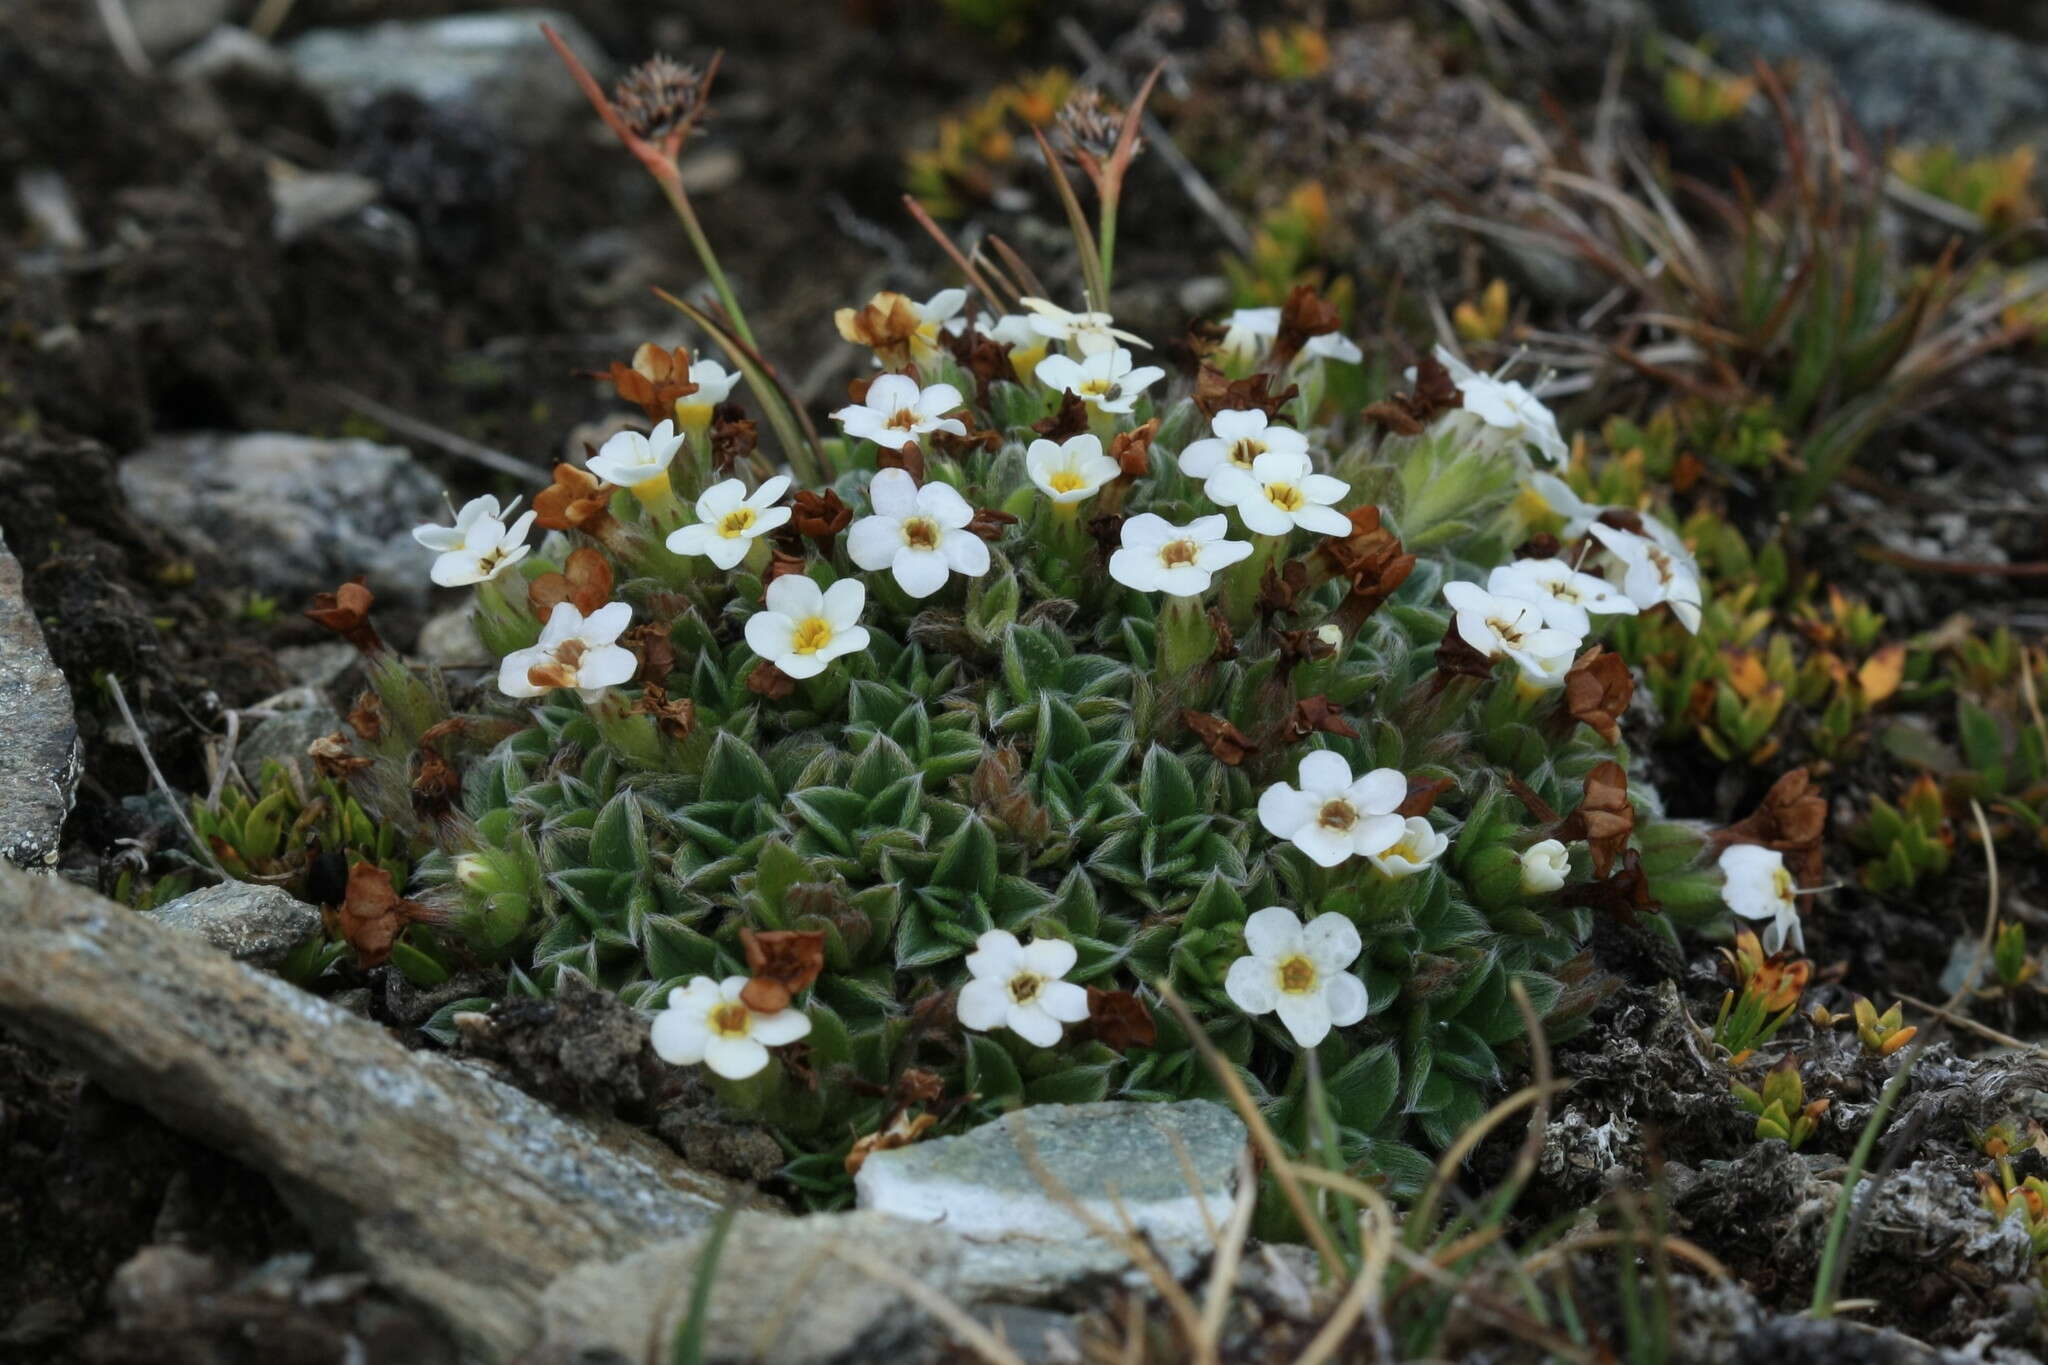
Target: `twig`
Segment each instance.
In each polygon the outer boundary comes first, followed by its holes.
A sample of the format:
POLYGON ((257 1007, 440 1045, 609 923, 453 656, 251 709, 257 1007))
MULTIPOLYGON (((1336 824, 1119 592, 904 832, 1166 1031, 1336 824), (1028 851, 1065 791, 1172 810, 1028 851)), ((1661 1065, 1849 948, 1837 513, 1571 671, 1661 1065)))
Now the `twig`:
POLYGON ((403 435, 531 484, 542 482, 543 471, 506 453, 487 447, 427 422, 407 415, 363 394, 339 385, 325 383, 319 390, 342 405, 403 435))
POLYGON ((1906 1004, 1995 1043, 2037 1056, 2048 1057, 2048 1046, 2027 1042, 1939 1005, 1901 993, 1897 998, 1906 1004))
POLYGON ((2027 577, 2048 577, 2048 561, 2030 561, 2011 563, 1948 561, 1925 557, 1879 545, 1862 546, 1860 552, 1866 557, 1921 572, 1960 576, 2027 577))
MULTIPOLYGON (((1159 119, 1147 111, 1142 118, 1143 130, 1162 162, 1173 172, 1191 201, 1221 230, 1235 252, 1249 256, 1255 244, 1249 231, 1177 145, 1159 119)), ((1068 16, 1058 21, 1060 35, 1091 69, 1100 73, 1105 83, 1110 84, 1119 98, 1128 99, 1130 94, 1106 54, 1075 18, 1068 16)))
POLYGON ((130 16, 122 0, 95 0, 95 7, 112 43, 124 65, 134 76, 147 76, 153 71, 153 65, 141 43, 130 16))
POLYGON ((148 772, 161 795, 165 798, 180 826, 193 846, 223 882, 231 879, 209 845, 201 839, 177 796, 164 777, 133 714, 118 676, 110 672, 106 676, 107 684, 121 717, 129 729, 148 772))

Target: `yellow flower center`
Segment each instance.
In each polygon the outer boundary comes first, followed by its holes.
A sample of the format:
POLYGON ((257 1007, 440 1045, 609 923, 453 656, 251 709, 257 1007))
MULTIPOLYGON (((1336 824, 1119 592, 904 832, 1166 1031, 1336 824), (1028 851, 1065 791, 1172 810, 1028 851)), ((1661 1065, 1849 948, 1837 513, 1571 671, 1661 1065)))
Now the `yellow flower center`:
POLYGON ((725 538, 737 538, 744 537, 754 525, 756 520, 756 513, 753 508, 742 506, 725 514, 717 524, 718 533, 725 538))
POLYGON ((1305 994, 1315 989, 1318 978, 1317 968, 1310 959, 1302 955, 1296 955, 1279 962, 1276 971, 1276 979, 1280 990, 1290 994, 1305 994))
POLYGON ((906 519, 902 524, 902 535, 906 544, 919 550, 930 550, 938 548, 942 539, 941 529, 931 518, 918 516, 906 519))
POLYGON ((1199 557, 1199 547, 1191 540, 1182 539, 1169 542, 1161 547, 1159 554, 1162 563, 1169 567, 1195 564, 1199 557))
POLYGON ((478 560, 478 570, 488 576, 496 573, 509 552, 506 547, 501 546, 493 549, 478 560))
POLYGON ((1008 988, 1014 1002, 1021 1005, 1030 1003, 1038 997, 1044 984, 1044 978, 1029 972, 1020 972, 1010 979, 1008 988))
POLYGON ((811 617, 798 623, 792 635, 792 651, 798 654, 814 654, 831 642, 834 634, 833 629, 827 620, 821 617, 811 617))
POLYGON ((1789 902, 1795 898, 1796 886, 1789 870, 1781 867, 1773 871, 1773 892, 1779 899, 1789 902))
POLYGON ((1238 440, 1230 449, 1228 458, 1233 465, 1248 470, 1252 467, 1258 455, 1265 453, 1266 449, 1264 444, 1252 438, 1238 440))
POLYGON ((735 1002, 720 1004, 711 1011, 707 1021, 714 1032, 722 1037, 731 1038, 748 1036, 751 1023, 750 1012, 746 1004, 735 1002))
POLYGON ((1053 474, 1047 482, 1055 493, 1066 493, 1084 489, 1087 485, 1085 478, 1073 470, 1062 470, 1053 474))
POLYGON ((902 408, 890 417, 887 426, 892 429, 907 430, 914 430, 919 420, 918 415, 914 410, 907 408, 902 408))
POLYGON ((1348 801, 1337 799, 1326 803, 1318 813, 1317 823, 1323 827, 1335 830, 1347 830, 1356 822, 1357 816, 1355 809, 1348 801))
POLYGON ((1295 486, 1290 484, 1275 483, 1266 486, 1266 494, 1270 502, 1283 511, 1294 512, 1306 504, 1305 495, 1295 486))
POLYGON ((1521 643, 1522 633, 1514 622, 1489 617, 1487 623, 1507 645, 1517 645, 1521 643))

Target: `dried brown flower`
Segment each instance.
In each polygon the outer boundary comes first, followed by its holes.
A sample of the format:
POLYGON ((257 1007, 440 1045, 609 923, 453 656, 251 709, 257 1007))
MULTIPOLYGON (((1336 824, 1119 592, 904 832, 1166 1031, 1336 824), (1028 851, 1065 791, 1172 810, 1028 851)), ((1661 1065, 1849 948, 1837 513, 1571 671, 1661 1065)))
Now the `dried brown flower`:
POLYGON ((629 714, 642 714, 651 716, 662 733, 677 742, 689 737, 696 725, 696 705, 691 698, 670 699, 664 686, 658 683, 645 683, 640 695, 629 709, 629 714))
POLYGON ((1119 465, 1123 478, 1132 479, 1148 476, 1151 466, 1151 446, 1162 420, 1155 416, 1133 430, 1116 434, 1112 439, 1109 454, 1119 465))
POLYGON ((672 418, 675 401, 697 391, 697 387, 689 378, 691 358, 685 347, 670 350, 651 343, 643 343, 635 352, 630 364, 612 363, 606 375, 622 400, 638 405, 651 422, 672 418))
POLYGON ((1477 649, 1463 638, 1453 616, 1435 653, 1437 668, 1437 686, 1441 687, 1451 679, 1459 676, 1484 679, 1491 675, 1495 660, 1477 649))
POLYGON ((528 588, 529 602, 537 619, 545 624, 559 603, 569 602, 585 617, 610 602, 614 583, 611 565, 601 552, 586 546, 572 551, 567 558, 562 571, 544 573, 529 581, 528 588))
POLYGON ((1397 393, 1366 408, 1361 415, 1396 435, 1416 436, 1438 416, 1462 406, 1462 396, 1447 368, 1432 355, 1423 356, 1417 364, 1415 387, 1412 393, 1397 393))
POLYGON ((1307 565, 1297 560, 1290 560, 1269 566, 1261 578, 1256 607, 1262 616, 1269 619, 1281 614, 1294 612, 1300 595, 1309 588, 1307 565))
POLYGON ((655 621, 648 621, 632 627, 621 636, 619 643, 633 652, 639 661, 636 677, 643 685, 664 686, 675 667, 676 656, 668 625, 655 621))
POLYGON ((537 525, 545 529, 566 531, 575 530, 594 537, 601 537, 610 525, 609 499, 614 488, 586 470, 565 462, 555 464, 552 484, 535 496, 532 507, 537 525))
POLYGON ((742 928, 740 934, 750 978, 740 997, 749 1008, 762 1013, 773 1013, 788 1007, 793 998, 813 983, 823 970, 826 935, 821 931, 758 931, 742 928))
POLYGON ((1743 819, 1713 834, 1708 847, 1717 852, 1733 844, 1756 844, 1782 852, 1797 883, 1806 887, 1820 882, 1824 873, 1822 840, 1827 818, 1827 804, 1805 767, 1790 770, 1775 781, 1756 810, 1743 819))
POLYGON ((852 522, 853 513, 834 490, 828 489, 822 495, 808 489, 800 489, 793 495, 791 524, 802 535, 825 547, 852 522))
POLYGON ((709 85, 708 73, 658 54, 625 74, 615 85, 610 102, 627 127, 639 138, 658 143, 677 136, 678 146, 703 112, 709 85))
POLYGON ((1088 407, 1072 390, 1063 392, 1059 406, 1054 415, 1031 424, 1031 429, 1039 435, 1058 444, 1088 431, 1088 407))
POLYGON ((1263 371, 1239 380, 1230 380, 1223 372, 1204 364, 1198 372, 1193 399, 1205 417, 1212 418, 1221 410, 1261 410, 1274 419, 1280 419, 1280 409, 1299 394, 1299 385, 1290 384, 1284 391, 1272 392, 1273 375, 1263 371))
POLYGON ((1455 779, 1448 777, 1434 779, 1410 775, 1408 795, 1396 809, 1394 813, 1403 817, 1426 816, 1443 794, 1456 786, 1455 779))
POLYGON ((387 648, 368 618, 374 599, 364 577, 360 576, 332 591, 315 594, 312 605, 303 613, 307 618, 336 634, 367 657, 375 657, 387 648))
POLYGON ((1211 663, 1222 663, 1236 658, 1239 651, 1235 636, 1227 616, 1220 608, 1210 607, 1205 615, 1216 640, 1210 659, 1211 663))
POLYGON ((1181 719, 1197 736, 1213 756, 1228 766, 1238 766, 1257 749, 1256 743, 1231 722, 1219 716, 1190 709, 1181 711, 1181 719))
POLYGON ((927 476, 927 460, 922 447, 914 440, 897 449, 883 448, 877 451, 877 469, 899 468, 910 474, 917 485, 922 486, 927 476))
POLYGON ((1016 516, 998 509, 977 508, 965 529, 987 542, 993 543, 1000 541, 1005 533, 1005 528, 1016 524, 1018 520, 1016 516))
POLYGON ((317 770, 324 776, 342 781, 371 765, 372 760, 353 754, 347 737, 339 730, 331 734, 315 739, 307 748, 307 756, 313 759, 317 770))
POLYGON ((722 403, 714 409, 709 434, 712 467, 720 475, 730 475, 738 462, 753 453, 758 447, 757 423, 746 417, 742 406, 732 403, 722 403))
POLYGON ((416 814, 425 822, 438 824, 450 818, 461 792, 461 780, 454 768, 448 764, 439 751, 423 737, 419 753, 419 763, 411 783, 412 804, 416 814))
POLYGON ((1628 848, 1621 856, 1620 865, 1610 876, 1603 872, 1592 880, 1567 885, 1557 892, 1559 903, 1586 907, 1611 916, 1630 926, 1636 925, 1638 913, 1659 911, 1660 906, 1650 893, 1648 876, 1643 872, 1639 851, 1628 848))
POLYGON ((349 870, 346 892, 340 904, 327 913, 329 932, 353 948, 360 966, 373 967, 388 961, 394 943, 412 922, 435 922, 441 917, 427 907, 398 896, 388 870, 371 862, 356 862, 349 870))
POLYGON ((771 662, 763 660, 749 673, 746 683, 749 690, 769 700, 782 700, 794 694, 797 682, 784 673, 771 662))
POLYGON ((1310 285, 1302 284, 1293 287, 1281 308, 1280 322, 1270 360, 1275 368, 1283 370, 1313 337, 1337 332, 1342 327, 1342 319, 1336 308, 1318 295, 1310 285))
MULTIPOLYGON (((1062 105, 1056 117, 1054 141, 1061 153, 1092 177, 1096 174, 1096 166, 1110 158, 1115 151, 1125 117, 1125 110, 1093 88, 1082 88, 1074 91, 1062 105)), ((1143 144, 1140 138, 1132 149, 1134 153, 1143 144)))
POLYGON ((381 737, 384 727, 384 708, 381 700, 374 691, 364 690, 356 698, 346 718, 351 729, 366 742, 374 743, 381 737))
POLYGON ((920 1139, 926 1131, 938 1122, 937 1115, 929 1113, 912 1114, 903 1109, 893 1114, 880 1131, 857 1138, 850 1148, 844 1164, 848 1175, 857 1174, 869 1156, 876 1151, 891 1150, 909 1145, 920 1139))
POLYGON ((1275 631, 1273 637, 1277 647, 1279 667, 1283 672, 1290 671, 1301 664, 1329 657, 1334 651, 1333 646, 1323 640, 1318 629, 1275 631))
POLYGON ((841 308, 834 313, 835 324, 843 339, 873 350, 886 369, 902 369, 910 363, 913 340, 917 334, 921 319, 917 305, 907 297, 894 291, 877 292, 861 309, 841 308))
POLYGON ((1552 836, 1566 842, 1586 840, 1596 877, 1605 878, 1625 849, 1635 826, 1634 807, 1629 803, 1626 773, 1616 761, 1604 760, 1588 772, 1580 805, 1557 825, 1552 836))
POLYGON ((1096 1039, 1115 1052, 1124 1053, 1135 1047, 1149 1048, 1155 1045, 1157 1037, 1156 1024, 1142 1000, 1133 993, 1121 990, 1106 990, 1091 985, 1087 987, 1089 1017, 1096 1039))
POLYGON ((807 561, 801 553, 791 553, 780 548, 776 548, 772 551, 769 563, 763 578, 764 585, 773 582, 778 578, 792 574, 804 574, 807 561))
POLYGON ((1291 745, 1318 731, 1348 738, 1357 738, 1359 732, 1343 715, 1340 708, 1325 696, 1317 695, 1301 699, 1285 721, 1281 733, 1283 743, 1291 745))
POLYGON ((1633 697, 1634 683, 1631 671, 1622 658, 1596 644, 1577 657, 1566 676, 1557 713, 1567 729, 1572 722, 1585 723, 1609 743, 1619 743, 1619 719, 1626 711, 1633 697))

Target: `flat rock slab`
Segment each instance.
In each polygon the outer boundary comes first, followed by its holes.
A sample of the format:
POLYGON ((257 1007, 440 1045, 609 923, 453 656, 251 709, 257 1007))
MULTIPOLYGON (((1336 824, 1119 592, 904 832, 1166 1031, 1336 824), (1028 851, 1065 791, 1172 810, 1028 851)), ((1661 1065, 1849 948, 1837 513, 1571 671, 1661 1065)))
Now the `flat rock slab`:
POLYGON ((80 771, 79 739, 68 685, 50 656, 40 625, 25 599, 22 567, 0 540, 0 859, 40 871, 56 867, 62 826, 69 812, 80 771))
POLYGON ((412 540, 411 529, 423 522, 446 518, 439 481, 403 448, 356 439, 323 440, 278 433, 235 435, 202 433, 162 438, 121 462, 118 479, 136 514, 193 550, 217 556, 234 566, 238 585, 278 597, 295 609, 310 596, 363 573, 378 596, 416 606, 427 601, 431 555, 412 540))
POLYGON ((1167 1104, 1126 1102, 1030 1106, 966 1134, 874 1153, 855 1177, 859 1208, 945 1226, 967 1247, 960 1280, 969 1297, 1020 1299, 1053 1292, 1083 1276, 1125 1271, 1131 1263, 1122 1249, 1099 1230, 1129 1224, 1147 1235, 1176 1271, 1184 1271, 1214 1246, 1211 1230, 1227 1222, 1248 1137, 1243 1124, 1222 1105, 1200 1100, 1167 1104))
POLYGON ((508 1361, 538 1341, 541 1291, 572 1266, 591 1259, 611 1261, 706 1227, 733 1187, 690 1170, 659 1144, 622 1125, 580 1124, 475 1067, 438 1054, 409 1052, 381 1028, 73 884, 0 866, 0 1022, 55 1050, 106 1088, 270 1176, 311 1230, 365 1265, 384 1286, 434 1313, 481 1361, 508 1361))
POLYGON ((293 950, 321 932, 321 913, 278 887, 231 881, 187 894, 147 912, 151 921, 204 942, 240 961, 267 968, 278 966, 293 950))
MULTIPOLYGON (((952 1297, 960 1247, 946 1231, 870 1213, 851 1212, 792 1218, 744 1212, 735 1219, 713 1265, 703 1361, 708 1365, 772 1362, 776 1365, 857 1365, 905 1359, 907 1350, 935 1330, 924 1310, 901 1289, 862 1272, 865 1266, 881 1266, 918 1280, 937 1293, 952 1297)), ((560 1365, 602 1358, 607 1350, 631 1361, 666 1360, 668 1346, 687 1316, 708 1238, 700 1235, 650 1246, 616 1263, 580 1266, 555 1282, 543 1299, 547 1328, 533 1365, 560 1365)))
POLYGON ((405 92, 433 105, 467 111, 518 137, 539 138, 558 128, 564 118, 588 106, 539 29, 543 22, 552 26, 602 81, 611 65, 587 30, 566 14, 541 8, 462 14, 416 21, 389 21, 361 28, 325 28, 308 31, 290 44, 289 53, 301 79, 321 96, 338 120, 347 120, 363 105, 386 93, 405 92))

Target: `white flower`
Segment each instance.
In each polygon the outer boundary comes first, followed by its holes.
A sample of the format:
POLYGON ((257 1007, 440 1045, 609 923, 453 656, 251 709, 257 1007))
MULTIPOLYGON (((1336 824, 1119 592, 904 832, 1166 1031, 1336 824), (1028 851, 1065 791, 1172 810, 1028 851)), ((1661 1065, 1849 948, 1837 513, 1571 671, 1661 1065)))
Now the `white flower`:
POLYGON ((430 523, 415 527, 412 535, 421 545, 438 552, 429 575, 435 584, 446 587, 464 586, 489 581, 524 558, 530 552, 524 542, 536 516, 529 510, 508 527, 504 522, 518 506, 518 498, 501 510, 496 497, 485 495, 467 502, 456 515, 452 528, 430 523))
MULTIPOLYGON (((1264 357, 1279 334, 1282 310, 1276 306, 1234 310, 1227 322, 1225 336, 1219 345, 1224 358, 1245 363, 1254 363, 1264 357)), ((1339 333, 1331 332, 1309 338, 1303 346, 1301 358, 1311 357, 1355 364, 1363 360, 1363 354, 1356 344, 1339 333)))
POLYGON ((1226 463, 1207 479, 1204 492, 1219 505, 1235 508, 1247 528, 1258 535, 1284 536, 1297 527, 1321 535, 1347 536, 1352 530, 1350 519, 1331 505, 1351 491, 1348 484, 1333 477, 1316 473, 1307 454, 1285 451, 1270 451, 1257 456, 1250 471, 1226 463))
POLYGON ((1489 576, 1485 590, 1494 595, 1528 602, 1536 606, 1546 626, 1581 637, 1591 632, 1591 614, 1637 614, 1638 606, 1603 579, 1573 570, 1565 560, 1556 557, 1523 559, 1495 567, 1489 576))
POLYGON ((767 480, 749 496, 741 479, 727 479, 705 490, 695 502, 696 522, 678 528, 667 537, 666 546, 673 554, 707 556, 719 569, 730 570, 746 558, 753 540, 785 524, 792 514, 789 508, 773 505, 783 496, 791 480, 779 474, 767 480))
POLYGON ((1653 532, 1654 539, 1596 522, 1589 530, 1623 568, 1622 591, 1643 611, 1664 602, 1687 631, 1698 633, 1702 615, 1702 595, 1697 566, 1680 541, 1660 524, 1645 516, 1644 527, 1653 532))
POLYGON ((1537 895, 1556 891, 1564 885, 1570 870, 1568 851, 1565 844, 1555 839, 1546 839, 1530 846, 1519 855, 1521 871, 1520 884, 1524 894, 1537 895))
POLYGON ((769 1064, 768 1048, 796 1042, 811 1033, 811 1020, 790 1007, 770 1013, 755 1012, 740 998, 749 978, 734 975, 720 981, 698 975, 685 986, 670 991, 666 1007, 654 1019, 650 1036, 656 1054, 672 1065, 704 1064, 720 1077, 740 1081, 758 1074, 769 1064))
POLYGON ((1088 1018, 1088 1001, 1085 989, 1062 979, 1075 965, 1078 953, 1069 941, 1041 937, 1026 946, 1006 930, 989 930, 978 937, 976 950, 964 958, 972 979, 960 989, 955 1010, 962 1026, 982 1033, 1003 1025, 1036 1047, 1052 1047, 1061 1040, 1063 1025, 1088 1018))
POLYGON ((1269 786, 1259 799, 1258 814, 1263 828, 1276 837, 1288 840, 1319 866, 1332 867, 1355 855, 1371 856, 1386 850, 1404 836, 1404 818, 1394 813, 1408 796, 1408 782, 1399 770, 1378 768, 1354 779, 1346 761, 1333 751, 1319 750, 1303 755, 1298 768, 1299 790, 1283 782, 1269 786))
POLYGON ((1803 928, 1796 902, 1796 885, 1781 852, 1756 845, 1738 844, 1725 848, 1717 863, 1724 876, 1723 899, 1735 914, 1752 920, 1771 921, 1760 937, 1766 952, 1775 955, 1789 944, 1795 950, 1804 952, 1803 928))
POLYGON ((849 439, 869 439, 879 446, 900 450, 935 430, 965 436, 966 428, 961 421, 944 415, 962 407, 961 393, 952 385, 943 383, 922 387, 907 375, 891 373, 878 376, 869 385, 862 403, 841 408, 831 415, 841 423, 849 439))
POLYGON ((1120 465, 1104 453, 1100 439, 1091 433, 1081 433, 1058 444, 1043 438, 1033 441, 1026 454, 1026 469, 1033 483, 1059 505, 1076 504, 1088 498, 1121 473, 1120 465))
POLYGON ((1220 514, 1198 518, 1185 527, 1177 527, 1153 513, 1141 513, 1123 522, 1120 548, 1110 557, 1109 570, 1115 582, 1140 591, 1162 591, 1173 597, 1196 597, 1208 590, 1213 574, 1248 557, 1254 551, 1251 543, 1227 540, 1228 519, 1220 514))
POLYGON ((1599 519, 1604 507, 1583 501, 1565 480, 1553 474, 1542 472, 1530 472, 1525 479, 1522 490, 1525 511, 1559 516, 1565 523, 1559 534, 1561 539, 1572 540, 1584 535, 1591 524, 1599 519))
POLYGON ((1568 636, 1569 646, 1551 653, 1526 655, 1515 660, 1520 684, 1526 688, 1541 691, 1557 688, 1564 684, 1584 642, 1580 636, 1568 636))
POLYGON ((1497 596, 1470 582, 1446 582, 1442 593, 1455 612, 1455 627, 1465 642, 1490 659, 1509 658, 1525 669, 1542 675, 1560 657, 1574 653, 1582 642, 1579 636, 1543 626, 1543 617, 1535 605, 1523 600, 1497 596))
POLYGON ((739 371, 728 372, 716 359, 706 358, 693 361, 688 374, 689 381, 697 386, 696 391, 675 400, 679 416, 687 415, 687 420, 700 424, 708 421, 712 410, 718 405, 727 401, 733 389, 742 377, 739 371))
POLYGON ((793 679, 816 677, 832 659, 867 648, 868 632, 858 622, 866 597, 865 585, 854 579, 842 579, 822 592, 815 581, 800 572, 778 576, 765 590, 765 609, 755 613, 746 621, 745 636, 749 649, 793 679))
POLYGON ((1044 299, 1025 297, 1018 301, 1028 311, 1027 323, 1040 337, 1063 342, 1079 355, 1090 356, 1114 350, 1120 341, 1147 348, 1149 344, 1133 334, 1116 329, 1111 315, 1105 312, 1070 312, 1044 299))
POLYGON ((1118 347, 1112 350, 1094 353, 1079 361, 1064 355, 1050 355, 1038 362, 1034 373, 1039 382, 1056 391, 1071 392, 1104 413, 1129 414, 1142 391, 1165 376, 1165 371, 1157 366, 1133 368, 1133 357, 1127 349, 1118 347))
POLYGON ((1370 860, 1379 871, 1390 878, 1401 879, 1420 873, 1439 858, 1449 845, 1448 838, 1434 828, 1425 817, 1411 816, 1404 821, 1402 831, 1397 838, 1378 851, 1369 855, 1370 860))
MULTIPOLYGON (((1188 443, 1178 457, 1179 466, 1186 476, 1207 481, 1225 469, 1233 468, 1249 472, 1260 456, 1271 452, 1308 455, 1307 437, 1293 427, 1271 424, 1264 410, 1218 410, 1211 420, 1212 436, 1188 443)), ((1215 500, 1205 482, 1205 491, 1215 500)))
POLYGON ((1369 1004, 1366 988, 1358 976, 1342 970, 1358 958, 1362 945, 1356 926, 1336 912, 1322 914, 1305 926, 1291 910, 1275 906, 1257 911, 1246 920, 1244 936, 1249 955, 1235 960, 1226 973, 1225 991, 1233 1003, 1250 1015, 1276 1012, 1298 1045, 1305 1048, 1321 1044, 1333 1027, 1355 1024, 1367 1015, 1369 1004))
POLYGON ((973 510, 954 488, 936 480, 919 487, 909 473, 897 467, 879 470, 870 482, 869 493, 873 514, 852 524, 845 545, 855 565, 868 571, 890 570, 903 590, 915 599, 938 593, 952 571, 976 578, 989 571, 990 559, 986 544, 966 528, 973 518, 973 510))
POLYGON ((1435 357, 1447 370, 1461 393, 1462 405, 1458 412, 1466 413, 1511 440, 1515 446, 1532 445, 1552 464, 1560 464, 1569 458, 1569 447, 1562 437, 1553 413, 1522 384, 1474 371, 1442 345, 1435 347, 1435 357))
POLYGON ((623 602, 610 603, 585 618, 573 602, 556 603, 545 622, 536 645, 509 653, 502 661, 498 686, 507 696, 522 699, 535 697, 557 688, 576 688, 586 701, 595 701, 605 688, 625 682, 638 670, 635 654, 615 642, 631 621, 631 607, 623 602))
POLYGON ((948 288, 938 292, 922 303, 911 305, 918 318, 917 333, 918 348, 928 353, 939 334, 960 312, 966 303, 967 291, 963 288, 948 288))
POLYGON ((591 473, 614 485, 630 488, 665 474, 685 439, 671 421, 663 420, 647 435, 627 429, 614 434, 587 463, 591 473))

